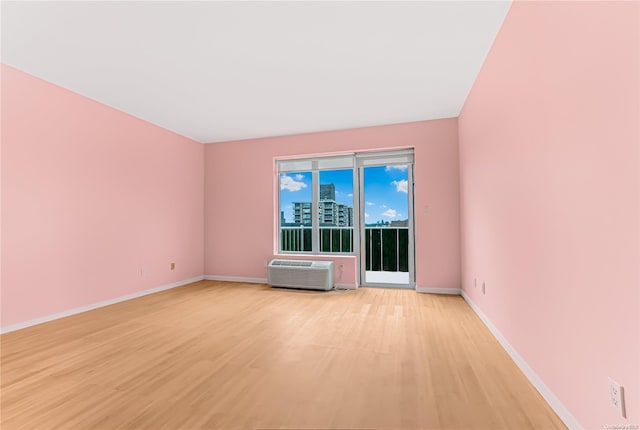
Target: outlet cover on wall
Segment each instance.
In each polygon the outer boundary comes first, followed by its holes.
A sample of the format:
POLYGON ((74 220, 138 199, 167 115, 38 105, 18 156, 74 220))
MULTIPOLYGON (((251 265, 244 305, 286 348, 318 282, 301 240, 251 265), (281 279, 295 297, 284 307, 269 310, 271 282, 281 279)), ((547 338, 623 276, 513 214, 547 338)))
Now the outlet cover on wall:
POLYGON ((615 408, 619 412, 622 417, 626 417, 624 402, 624 388, 614 380, 608 377, 608 386, 609 402, 613 408, 615 408))

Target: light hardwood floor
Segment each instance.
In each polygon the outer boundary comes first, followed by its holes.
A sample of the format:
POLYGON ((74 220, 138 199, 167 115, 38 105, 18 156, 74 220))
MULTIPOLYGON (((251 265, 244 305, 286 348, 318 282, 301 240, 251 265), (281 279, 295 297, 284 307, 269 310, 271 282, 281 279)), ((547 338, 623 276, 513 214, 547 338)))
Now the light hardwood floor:
POLYGON ((366 288, 344 293, 273 289, 263 285, 203 281, 7 334, 1 336, 1 429, 259 429, 552 429, 565 427, 460 296, 421 295, 409 290, 366 288))

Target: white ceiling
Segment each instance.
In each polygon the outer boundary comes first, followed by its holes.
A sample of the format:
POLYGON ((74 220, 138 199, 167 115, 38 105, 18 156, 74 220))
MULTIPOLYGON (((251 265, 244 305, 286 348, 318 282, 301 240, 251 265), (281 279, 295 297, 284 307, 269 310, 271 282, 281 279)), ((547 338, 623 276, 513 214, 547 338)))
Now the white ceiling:
POLYGON ((457 117, 511 4, 506 2, 165 2, 2 2, 2 62, 185 136, 204 143, 452 117, 457 117))

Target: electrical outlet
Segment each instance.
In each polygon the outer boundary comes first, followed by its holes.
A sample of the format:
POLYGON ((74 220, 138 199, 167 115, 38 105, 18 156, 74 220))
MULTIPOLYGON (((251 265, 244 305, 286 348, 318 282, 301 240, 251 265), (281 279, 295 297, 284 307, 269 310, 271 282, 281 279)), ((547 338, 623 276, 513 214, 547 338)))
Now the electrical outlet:
POLYGON ((175 264, 173 261, 170 266, 171 270, 175 270, 175 264))
POLYGON ((474 278, 474 288, 477 288, 477 278, 474 278))
POLYGON ((608 377, 608 382, 609 402, 613 408, 615 408, 619 412, 622 417, 626 417, 624 402, 624 388, 614 380, 608 377))
POLYGON ((147 276, 149 273, 149 269, 146 267, 144 266, 140 268, 140 276, 143 277, 147 276))
POLYGON ((486 291, 485 288, 485 282, 483 282, 482 285, 482 293, 484 296, 486 291))

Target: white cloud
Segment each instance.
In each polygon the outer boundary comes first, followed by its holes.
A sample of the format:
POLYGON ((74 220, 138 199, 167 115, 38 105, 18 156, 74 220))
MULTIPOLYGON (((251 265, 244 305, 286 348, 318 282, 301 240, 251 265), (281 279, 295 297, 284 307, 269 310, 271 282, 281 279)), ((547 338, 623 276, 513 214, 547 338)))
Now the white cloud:
POLYGON ((296 180, 298 181, 302 181, 304 179, 304 175, 300 174, 296 174, 295 177, 296 180))
POLYGON ((387 206, 383 204, 379 206, 384 209, 385 208, 387 208, 387 206))
POLYGON ((398 192, 402 192, 407 193, 408 191, 408 181, 406 180, 401 180, 399 181, 393 181, 390 183, 396 186, 397 193, 398 192))
POLYGON ((393 209, 390 208, 381 214, 381 215, 386 218, 394 218, 398 216, 397 212, 393 209))
MULTIPOLYGON (((281 190, 286 190, 294 192, 307 187, 307 185, 303 182, 297 181, 293 178, 287 175, 283 174, 280 179, 280 186, 281 190)), ((296 177, 301 176, 304 178, 302 175, 296 175, 296 177)))
POLYGON ((373 202, 367 201, 366 204, 368 206, 373 206, 376 204, 373 202))
POLYGON ((393 169, 402 171, 406 171, 408 168, 408 166, 406 165, 390 165, 385 167, 385 171, 390 171, 393 169))
POLYGON ((365 212, 365 218, 368 218, 370 215, 369 214, 365 212))
POLYGON ((354 194, 350 193, 346 195, 349 197, 353 197, 353 195, 354 194))

